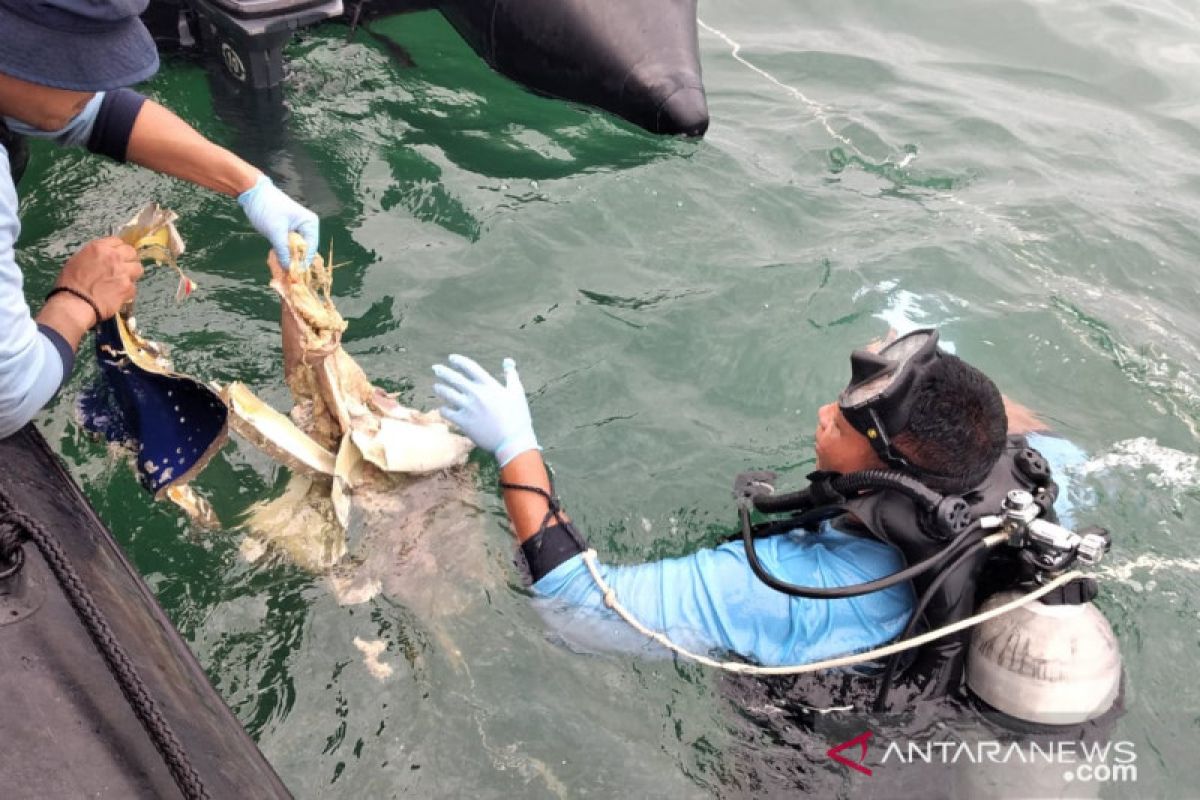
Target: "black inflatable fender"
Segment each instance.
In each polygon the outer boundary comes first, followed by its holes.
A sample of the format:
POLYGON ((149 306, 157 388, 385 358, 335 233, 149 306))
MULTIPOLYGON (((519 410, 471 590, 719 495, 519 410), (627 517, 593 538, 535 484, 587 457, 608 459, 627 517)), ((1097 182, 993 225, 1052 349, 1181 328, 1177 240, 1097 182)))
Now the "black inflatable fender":
POLYGON ((708 128, 709 116, 699 65, 696 0, 443 0, 438 7, 466 40, 494 69, 542 93, 594 105, 619 115, 652 132, 701 136, 708 128))

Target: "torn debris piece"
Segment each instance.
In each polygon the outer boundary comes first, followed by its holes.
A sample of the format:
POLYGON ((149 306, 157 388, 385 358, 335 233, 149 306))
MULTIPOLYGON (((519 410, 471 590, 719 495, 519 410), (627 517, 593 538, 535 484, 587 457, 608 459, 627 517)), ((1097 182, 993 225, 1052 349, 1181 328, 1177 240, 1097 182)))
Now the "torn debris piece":
MULTIPOLYGON (((444 470, 464 464, 472 448, 470 440, 453 432, 439 414, 406 408, 374 384, 340 344, 348 325, 331 300, 333 267, 317 255, 308 270, 283 271, 271 253, 272 288, 281 297, 284 377, 296 403, 288 416, 270 407, 239 382, 211 387, 175 371, 163 346, 142 336, 129 308, 101 328, 96 339, 102 379, 79 403, 84 425, 134 449, 139 480, 158 497, 169 497, 200 524, 217 524, 212 508, 186 484, 226 442, 229 428, 294 473, 282 496, 254 505, 245 521, 252 535, 244 544, 247 557, 260 557, 268 544, 284 550, 299 567, 323 572, 335 566, 367 577, 347 593, 361 603, 380 588, 379 576, 393 560, 406 558, 407 546, 379 554, 380 563, 364 573, 358 559, 347 559, 347 532, 356 518, 367 529, 388 517, 406 520, 401 526, 413 536, 434 509, 469 492, 468 485, 444 470)), ((173 226, 175 215, 153 204, 145 208, 117 234, 145 257, 180 271, 179 297, 186 297, 195 285, 175 263, 184 246, 173 226)), ((304 261, 303 240, 293 235, 293 264, 304 261)))
POLYGON ((290 418, 270 407, 239 382, 232 382, 219 390, 221 397, 229 407, 231 425, 236 432, 272 458, 297 473, 330 476, 334 474, 335 462, 334 455, 300 430, 290 418))
MULTIPOLYGON (((195 522, 207 527, 217 523, 212 507, 186 485, 222 447, 227 438, 228 411, 223 400, 202 382, 175 371, 164 346, 141 335, 130 304, 113 318, 99 324, 96 334, 96 351, 101 374, 96 384, 81 395, 76 407, 84 428, 132 451, 139 482, 158 499, 165 497, 177 503, 195 522)), ((136 249, 142 258, 172 267, 189 286, 194 286, 175 262, 185 247, 173 224, 177 215, 151 202, 115 234, 136 249)))
MULTIPOLYGON (((405 407, 373 384, 340 343, 347 324, 331 302, 332 268, 318 254, 308 270, 282 270, 271 252, 268 262, 272 272, 271 286, 283 301, 281 322, 286 381, 296 401, 290 420, 262 403, 238 383, 222 390, 231 410, 234 429, 273 458, 299 472, 332 476, 332 481, 311 481, 302 494, 307 500, 327 486, 328 513, 343 531, 349 526, 353 493, 373 489, 385 491, 395 486, 387 474, 427 474, 464 464, 473 446, 467 438, 454 433, 436 412, 424 413, 405 407)), ((247 524, 266 538, 276 538, 281 532, 271 530, 285 517, 274 502, 259 507, 250 517, 247 524)), ((292 234, 292 263, 304 262, 303 240, 292 234)), ((320 546, 322 553, 330 552, 329 546, 320 546)))

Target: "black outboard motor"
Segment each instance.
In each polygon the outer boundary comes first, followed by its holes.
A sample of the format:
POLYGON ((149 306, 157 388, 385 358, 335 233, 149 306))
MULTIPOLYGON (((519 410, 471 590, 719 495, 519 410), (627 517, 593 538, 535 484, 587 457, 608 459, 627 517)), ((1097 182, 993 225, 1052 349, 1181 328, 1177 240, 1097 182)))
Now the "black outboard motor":
POLYGON ((283 49, 296 31, 343 14, 343 0, 154 0, 143 15, 143 20, 160 45, 177 45, 185 49, 200 48, 220 61, 224 72, 232 81, 250 91, 275 90, 284 78, 283 49))

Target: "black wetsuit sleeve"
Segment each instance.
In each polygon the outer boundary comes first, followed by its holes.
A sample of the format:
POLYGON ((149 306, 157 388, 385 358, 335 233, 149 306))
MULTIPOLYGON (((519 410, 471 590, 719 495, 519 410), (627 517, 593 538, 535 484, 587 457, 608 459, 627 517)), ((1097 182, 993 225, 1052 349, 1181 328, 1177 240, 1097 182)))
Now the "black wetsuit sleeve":
POLYGON ((87 146, 90 151, 123 163, 126 159, 127 147, 134 123, 147 97, 129 89, 119 89, 105 94, 97 114, 87 146))
POLYGON ((61 359, 63 370, 63 378, 59 388, 66 383, 72 373, 75 359, 75 353, 62 335, 54 329, 46 325, 37 323, 38 330, 53 344, 61 359))
POLYGON ((521 548, 529 567, 532 582, 536 583, 558 566, 576 555, 585 551, 586 546, 582 538, 572 526, 559 524, 544 528, 532 537, 522 543, 521 548))

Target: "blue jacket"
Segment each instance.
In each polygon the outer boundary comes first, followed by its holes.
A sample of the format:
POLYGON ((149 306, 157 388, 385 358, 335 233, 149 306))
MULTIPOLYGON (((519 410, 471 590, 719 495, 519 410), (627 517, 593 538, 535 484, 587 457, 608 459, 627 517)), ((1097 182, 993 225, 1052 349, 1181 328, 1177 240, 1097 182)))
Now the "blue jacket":
MULTIPOLYGON (((869 649, 899 635, 913 610, 914 596, 909 583, 856 598, 821 600, 791 597, 768 587, 753 575, 740 540, 678 558, 629 566, 602 566, 601 572, 627 610, 645 625, 696 652, 731 652, 765 666, 799 664, 869 649)), ((898 550, 875 540, 844 534, 827 523, 814 533, 795 532, 765 539, 755 547, 760 560, 772 574, 788 582, 819 587, 841 586, 880 578, 905 566, 898 550)), ((648 642, 603 605, 603 600, 580 555, 554 568, 534 585, 539 607, 555 628, 576 644, 597 649, 634 649, 648 642)), ((1058 511, 1065 524, 1069 524, 1070 503, 1066 467, 1084 460, 1083 452, 1066 440, 1033 434, 1028 441, 1049 459, 1061 489, 1058 511)))

